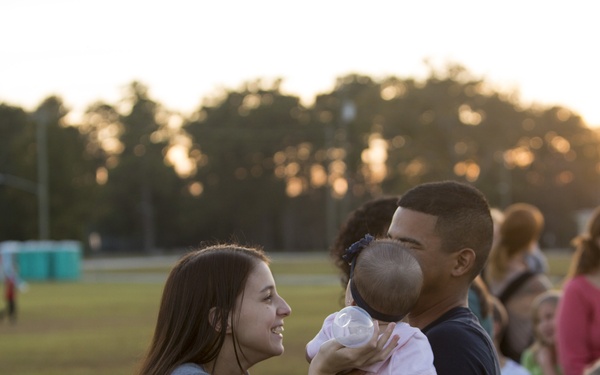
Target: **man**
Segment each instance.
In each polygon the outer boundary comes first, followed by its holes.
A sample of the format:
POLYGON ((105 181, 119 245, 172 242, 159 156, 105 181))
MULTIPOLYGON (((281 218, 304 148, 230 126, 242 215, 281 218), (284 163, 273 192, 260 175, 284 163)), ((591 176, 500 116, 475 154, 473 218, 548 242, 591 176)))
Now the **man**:
POLYGON ((493 234, 493 225, 488 204, 483 194, 472 186, 453 181, 422 184, 408 191, 400 198, 388 232, 389 237, 400 241, 410 248, 421 264, 424 274, 423 288, 416 305, 408 316, 410 325, 420 328, 428 338, 434 354, 434 364, 439 375, 452 374, 500 374, 497 356, 490 338, 467 307, 467 297, 470 284, 483 268, 490 250, 493 234))
MULTIPOLYGON (((434 355, 434 364, 438 375, 463 375, 478 374, 501 375, 494 347, 490 338, 467 307, 468 290, 472 281, 482 270, 490 251, 493 234, 493 225, 488 204, 481 192, 469 185, 453 181, 444 181, 419 185, 406 192, 400 199, 388 231, 388 236, 402 242, 413 251, 420 263, 424 274, 424 282, 418 301, 408 317, 410 325, 420 328, 430 341, 434 355)), ((309 368, 309 375, 327 375, 365 364, 371 364, 385 356, 398 341, 394 336, 386 345, 390 332, 386 334, 366 347, 356 349, 344 348, 334 342, 325 342, 309 368)), ((360 374, 355 370, 351 374, 360 374)))

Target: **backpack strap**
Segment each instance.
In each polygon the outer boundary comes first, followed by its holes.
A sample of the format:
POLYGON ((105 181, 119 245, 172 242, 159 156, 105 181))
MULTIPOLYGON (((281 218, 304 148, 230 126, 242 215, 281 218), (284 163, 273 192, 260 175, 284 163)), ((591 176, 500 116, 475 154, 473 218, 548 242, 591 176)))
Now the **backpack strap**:
POLYGON ((498 298, 505 306, 510 297, 511 297, 532 277, 537 274, 529 270, 522 273, 517 277, 511 281, 498 297, 498 298))

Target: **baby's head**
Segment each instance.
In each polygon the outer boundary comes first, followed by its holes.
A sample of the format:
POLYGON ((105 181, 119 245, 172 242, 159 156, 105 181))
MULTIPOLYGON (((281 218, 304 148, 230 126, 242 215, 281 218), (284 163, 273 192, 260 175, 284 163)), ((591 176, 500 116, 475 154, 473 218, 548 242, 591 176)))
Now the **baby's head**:
POLYGON ((423 282, 423 274, 419 263, 409 250, 398 241, 387 239, 372 240, 359 252, 354 262, 352 277, 347 287, 346 298, 347 305, 354 304, 367 310, 374 319, 385 321, 398 321, 408 314, 415 304, 420 294, 423 282))

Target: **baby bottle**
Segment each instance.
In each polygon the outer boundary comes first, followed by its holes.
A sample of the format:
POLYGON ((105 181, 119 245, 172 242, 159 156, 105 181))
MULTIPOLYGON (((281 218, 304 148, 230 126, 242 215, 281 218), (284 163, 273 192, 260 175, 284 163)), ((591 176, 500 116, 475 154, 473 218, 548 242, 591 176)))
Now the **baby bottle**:
POLYGON ((333 323, 333 336, 339 343, 347 347, 354 348, 362 346, 369 342, 374 332, 374 326, 373 321, 368 313, 363 309, 357 306, 347 306, 338 312, 334 318, 333 323))

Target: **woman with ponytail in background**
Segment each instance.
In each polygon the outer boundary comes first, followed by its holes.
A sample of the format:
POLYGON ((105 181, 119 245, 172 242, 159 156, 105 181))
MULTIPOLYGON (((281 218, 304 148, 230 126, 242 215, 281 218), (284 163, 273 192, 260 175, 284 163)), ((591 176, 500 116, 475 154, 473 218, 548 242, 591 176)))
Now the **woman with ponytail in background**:
POLYGON ((583 375, 600 357, 600 206, 593 213, 589 222, 587 232, 574 240, 576 250, 572 258, 571 265, 563 290, 563 296, 559 303, 557 321, 557 337, 559 361, 563 369, 564 375, 583 375))

